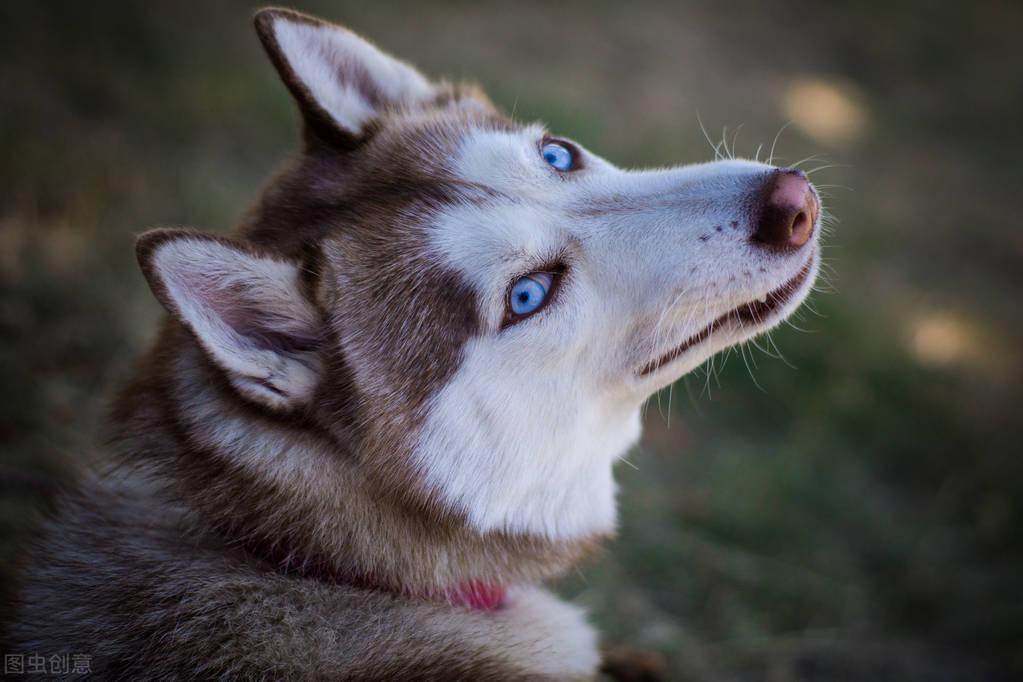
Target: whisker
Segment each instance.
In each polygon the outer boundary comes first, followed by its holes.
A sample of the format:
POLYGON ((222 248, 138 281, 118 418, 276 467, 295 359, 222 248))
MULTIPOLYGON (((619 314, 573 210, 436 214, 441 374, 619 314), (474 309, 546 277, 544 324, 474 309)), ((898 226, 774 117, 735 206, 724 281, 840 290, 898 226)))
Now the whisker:
POLYGON ((766 393, 763 387, 759 383, 756 378, 753 370, 750 366, 746 353, 746 342, 742 342, 739 346, 741 355, 750 377, 757 389, 766 393))
POLYGON ((732 140, 732 159, 735 159, 735 152, 737 148, 737 141, 744 124, 739 124, 737 127, 732 140))
POLYGON ((673 393, 674 383, 671 383, 668 388, 667 425, 666 425, 669 430, 671 425, 672 407, 672 399, 673 393))
POLYGON ((694 411, 697 415, 702 417, 703 413, 700 404, 697 400, 697 396, 694 396, 689 381, 688 375, 682 378, 682 382, 689 398, 694 411))
POLYGON ((813 330, 803 328, 797 325, 792 321, 792 316, 784 322, 788 325, 797 331, 801 333, 810 334, 816 334, 817 332, 813 330))
POLYGON ((812 161, 827 161, 820 154, 816 154, 804 158, 788 165, 791 168, 798 168, 801 164, 812 161))
POLYGON ((719 148, 711 139, 703 123, 699 113, 697 113, 697 117, 698 123, 703 134, 706 140, 711 147, 714 151, 715 155, 715 160, 721 159, 721 156, 719 152, 719 148))
POLYGON ((775 149, 781 135, 786 128, 793 123, 790 121, 781 126, 781 127, 776 134, 772 143, 769 154, 767 164, 770 165, 774 165, 775 153, 775 149))
POLYGON ((777 354, 777 358, 781 360, 785 365, 794 370, 798 369, 795 365, 788 360, 781 351, 774 339, 772 334, 770 332, 766 335, 769 343, 775 350, 777 354))
POLYGON ((827 164, 825 165, 819 166, 813 169, 805 171, 806 175, 809 176, 819 171, 832 168, 846 168, 851 167, 847 164, 827 164))

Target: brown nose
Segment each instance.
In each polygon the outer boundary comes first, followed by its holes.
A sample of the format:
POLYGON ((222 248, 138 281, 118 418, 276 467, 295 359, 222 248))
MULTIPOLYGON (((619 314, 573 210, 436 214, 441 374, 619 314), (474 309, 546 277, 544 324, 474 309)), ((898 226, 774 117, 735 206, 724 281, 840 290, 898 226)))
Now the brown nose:
POLYGON ((763 199, 756 229, 752 238, 756 241, 769 246, 791 248, 798 248, 807 243, 813 234, 819 210, 819 204, 816 196, 803 172, 792 169, 784 169, 775 172, 768 180, 761 195, 763 199))

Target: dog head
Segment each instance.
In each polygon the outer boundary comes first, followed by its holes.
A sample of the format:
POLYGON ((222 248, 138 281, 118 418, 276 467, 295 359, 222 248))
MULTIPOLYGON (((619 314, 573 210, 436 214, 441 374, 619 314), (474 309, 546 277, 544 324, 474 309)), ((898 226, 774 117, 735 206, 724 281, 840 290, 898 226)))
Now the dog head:
MULTIPOLYGON (((139 242, 140 261, 158 298, 185 325, 241 398, 276 414, 299 414, 351 445, 359 464, 382 488, 456 516, 473 528, 567 539, 608 532, 615 522, 612 464, 639 438, 641 402, 718 352, 778 325, 805 299, 817 273, 819 202, 803 174, 749 161, 724 161, 659 170, 624 170, 539 125, 522 125, 501 114, 476 88, 435 83, 343 28, 280 9, 257 14, 258 35, 299 106, 305 124, 303 153, 266 190, 258 206, 232 238, 173 230, 150 231, 139 242)), ((303 461, 268 461, 267 467, 302 467, 303 461)))

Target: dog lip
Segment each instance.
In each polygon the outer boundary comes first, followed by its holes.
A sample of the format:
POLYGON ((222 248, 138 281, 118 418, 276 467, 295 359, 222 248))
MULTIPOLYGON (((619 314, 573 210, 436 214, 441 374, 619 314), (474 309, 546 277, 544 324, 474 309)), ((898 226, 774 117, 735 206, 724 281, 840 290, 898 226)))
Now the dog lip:
POLYGON ((789 301, 807 279, 813 266, 812 257, 795 276, 763 297, 740 305, 717 318, 701 331, 687 339, 681 344, 659 358, 648 363, 639 372, 639 376, 647 376, 675 360, 691 348, 706 339, 728 322, 735 321, 759 324, 769 315, 789 301))

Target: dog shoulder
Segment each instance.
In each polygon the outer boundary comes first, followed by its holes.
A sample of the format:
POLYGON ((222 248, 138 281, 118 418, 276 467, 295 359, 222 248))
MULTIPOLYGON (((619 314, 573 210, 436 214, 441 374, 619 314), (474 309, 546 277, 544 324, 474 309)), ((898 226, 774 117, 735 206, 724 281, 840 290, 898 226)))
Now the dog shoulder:
POLYGON ((96 482, 65 502, 48 528, 37 561, 26 573, 21 603, 12 630, 18 650, 90 655, 93 674, 118 678, 173 676, 187 670, 198 676, 296 678, 494 680, 591 679, 599 663, 596 636, 581 611, 539 588, 525 587, 510 589, 505 604, 494 612, 480 612, 391 594, 281 574, 213 538, 194 532, 166 495, 138 480, 96 482))

